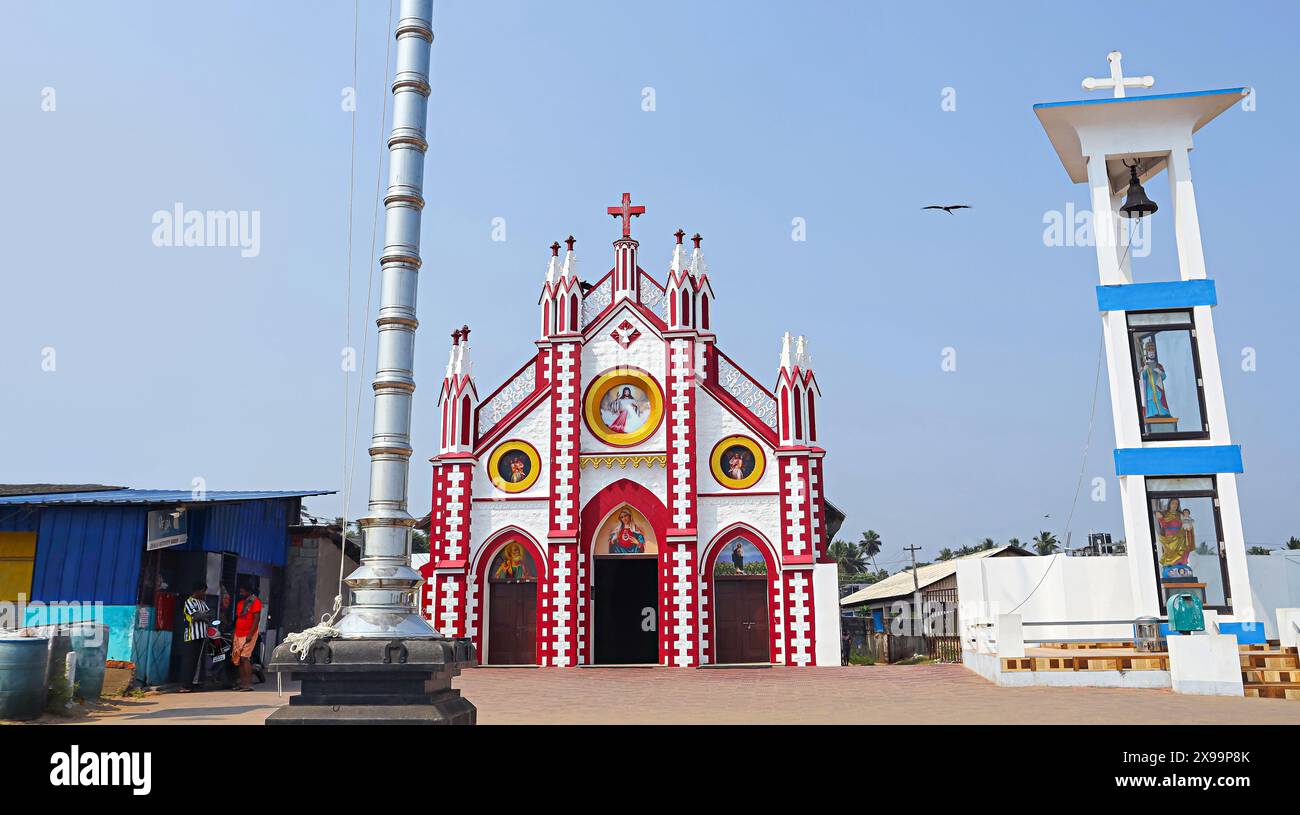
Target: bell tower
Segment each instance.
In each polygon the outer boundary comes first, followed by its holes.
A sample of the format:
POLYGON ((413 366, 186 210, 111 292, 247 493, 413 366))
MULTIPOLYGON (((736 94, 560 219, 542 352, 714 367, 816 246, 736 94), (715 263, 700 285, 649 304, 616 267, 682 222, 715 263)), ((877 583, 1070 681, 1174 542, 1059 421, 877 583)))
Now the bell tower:
POLYGON ((1123 77, 1120 52, 1110 53, 1110 79, 1084 79, 1084 90, 1111 90, 1114 97, 1039 104, 1033 107, 1072 182, 1089 185, 1100 283, 1096 290, 1108 367, 1116 445, 1114 461, 1120 489, 1135 615, 1165 616, 1167 598, 1179 593, 1199 596, 1207 610, 1217 611, 1221 633, 1254 619, 1236 479, 1243 470, 1241 450, 1230 434, 1212 312, 1219 299, 1203 253, 1190 161, 1194 134, 1250 94, 1247 87, 1127 97, 1126 88, 1153 86, 1153 77, 1123 77), (1144 219, 1172 218, 1179 279, 1137 281, 1134 252, 1144 219), (1170 213, 1163 212, 1143 188, 1163 171, 1168 176, 1170 213))

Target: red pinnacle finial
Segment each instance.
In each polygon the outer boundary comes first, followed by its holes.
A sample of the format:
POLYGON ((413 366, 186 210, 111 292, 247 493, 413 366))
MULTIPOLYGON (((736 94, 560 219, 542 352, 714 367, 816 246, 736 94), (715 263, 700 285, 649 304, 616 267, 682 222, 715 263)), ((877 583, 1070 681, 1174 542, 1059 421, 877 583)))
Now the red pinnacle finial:
POLYGON ((685 232, 679 228, 674 234, 676 238, 676 242, 679 246, 683 243, 683 239, 685 235, 685 232))
POLYGON ((630 237, 630 218, 638 216, 645 212, 645 206, 633 206, 630 202, 630 193, 624 192, 622 196, 621 204, 617 206, 612 206, 607 208, 607 212, 612 216, 623 220, 622 229, 622 234, 624 238, 630 237))
POLYGON ((558 257, 558 254, 560 247, 559 241, 553 243, 550 247, 553 257, 558 257))
POLYGON ((566 238, 565 243, 567 246, 567 251, 572 253, 576 239, 571 235, 566 238))
POLYGON ((464 341, 468 343, 470 333, 470 329, 468 325, 463 325, 460 332, 464 341))
POLYGON ((692 240, 694 244, 694 249, 699 249, 702 239, 702 237, 698 232, 692 236, 692 240))
POLYGON ((451 337, 453 341, 453 346, 459 345, 461 337, 461 333, 460 328, 451 332, 451 337))

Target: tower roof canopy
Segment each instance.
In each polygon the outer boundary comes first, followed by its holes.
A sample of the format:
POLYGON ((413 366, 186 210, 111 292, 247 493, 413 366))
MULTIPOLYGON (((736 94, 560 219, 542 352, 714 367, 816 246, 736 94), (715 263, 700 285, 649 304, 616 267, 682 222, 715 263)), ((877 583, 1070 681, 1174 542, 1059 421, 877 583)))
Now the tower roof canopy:
MULTIPOLYGON (((1146 149, 1142 143, 1142 133, 1151 131, 1153 124, 1183 126, 1190 136, 1250 93, 1249 86, 1223 89, 1115 98, 1103 98, 1035 104, 1034 110, 1072 181, 1080 184, 1087 180, 1087 161, 1083 151, 1080 133, 1101 134, 1126 134, 1132 147, 1114 149, 1106 152, 1141 152, 1146 149)), ((1127 183, 1126 171, 1119 167, 1120 178, 1115 178, 1116 168, 1112 168, 1112 189, 1122 189, 1127 183)), ((1163 168, 1164 160, 1144 163, 1143 179, 1163 168)), ((1153 152, 1168 150, 1171 145, 1163 143, 1158 146, 1152 145, 1153 152)))

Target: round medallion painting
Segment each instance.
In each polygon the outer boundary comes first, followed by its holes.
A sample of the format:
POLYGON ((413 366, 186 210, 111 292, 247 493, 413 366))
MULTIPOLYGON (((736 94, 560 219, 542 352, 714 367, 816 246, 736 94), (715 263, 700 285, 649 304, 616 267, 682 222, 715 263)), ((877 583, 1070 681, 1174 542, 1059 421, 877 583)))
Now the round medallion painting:
POLYGON ((488 474, 494 485, 505 492, 516 493, 524 491, 533 485, 540 472, 540 460, 536 449, 526 442, 518 440, 504 442, 495 449, 488 460, 488 474))
POLYGON ((588 426, 597 437, 609 444, 617 446, 628 446, 642 441, 655 432, 662 418, 663 410, 662 396, 658 384, 647 374, 639 370, 619 369, 600 376, 589 387, 585 398, 584 411, 588 426))
POLYGON ((742 489, 750 487, 761 478, 765 467, 765 459, 762 449, 753 439, 743 436, 730 436, 721 440, 714 448, 710 457, 711 470, 716 480, 728 489, 742 489))

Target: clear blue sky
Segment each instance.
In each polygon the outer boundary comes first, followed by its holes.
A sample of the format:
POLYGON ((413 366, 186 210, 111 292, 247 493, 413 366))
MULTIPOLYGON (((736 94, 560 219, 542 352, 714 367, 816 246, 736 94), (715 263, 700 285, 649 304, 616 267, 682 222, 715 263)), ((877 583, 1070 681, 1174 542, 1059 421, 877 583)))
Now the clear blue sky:
MULTIPOLYGON (((1127 74, 1155 74, 1161 92, 1254 85, 1258 111, 1232 110, 1198 135, 1193 161, 1208 266, 1220 289, 1216 321, 1233 435, 1244 447, 1247 474, 1240 481, 1246 540, 1275 545, 1300 530, 1295 516, 1298 287, 1293 253, 1298 12, 1280 3, 1226 13, 1220 3, 1177 3, 1137 14, 1132 5, 769 3, 437 3, 421 291, 411 511, 427 511, 437 423, 435 396, 451 327, 472 325, 480 392, 488 393, 534 349, 535 301, 550 241, 574 233, 586 276, 610 267, 615 225, 603 210, 627 190, 649 210, 635 225, 646 270, 662 276, 675 228, 702 232, 719 299, 714 314, 722 348, 770 384, 782 331, 809 334, 820 380, 830 497, 848 513, 847 537, 872 527, 886 540, 882 565, 898 568, 904 544, 938 548, 1064 529, 1087 430, 1099 338, 1093 249, 1043 246, 1043 212, 1086 203, 1083 187, 1071 185, 1030 109, 1033 102, 1080 98, 1082 76, 1107 74, 1106 52, 1121 49, 1127 74), (959 217, 919 210, 922 204, 972 203, 959 217), (1240 370, 1242 347, 1257 348, 1258 371, 1240 370), (807 219, 807 242, 789 239, 793 217, 807 219), (941 350, 957 349, 957 372, 940 371, 941 350), (957 90, 957 111, 940 110, 942 88, 957 90), (506 218, 507 241, 491 241, 492 218, 506 218), (656 111, 641 110, 644 87, 655 88, 656 111)), ((340 488, 350 115, 339 104, 352 78, 352 4, 340 3, 13 4, 0 33, 3 277, 0 335, 0 481, 103 482, 181 488, 202 475, 210 488, 340 488), (261 254, 248 259, 232 248, 161 248, 151 245, 154 211, 186 208, 259 210, 261 254), (55 89, 56 111, 41 111, 43 88, 55 89), (55 348, 57 370, 41 370, 45 347, 55 348)), ((357 134, 353 342, 374 325, 363 316, 387 32, 385 3, 362 2, 357 134)), ((1120 530, 1109 399, 1104 376, 1092 449, 1073 531, 1120 530), (1108 502, 1089 501, 1091 477, 1107 477, 1108 502)), ((1138 280, 1172 274, 1173 250, 1166 208, 1157 218, 1152 255, 1136 265, 1138 280)), ((370 415, 366 388, 352 515, 364 509, 370 415)), ((1163 208, 1169 195, 1163 175, 1147 189, 1163 208)), ((341 503, 317 498, 310 509, 333 515, 341 503)))

